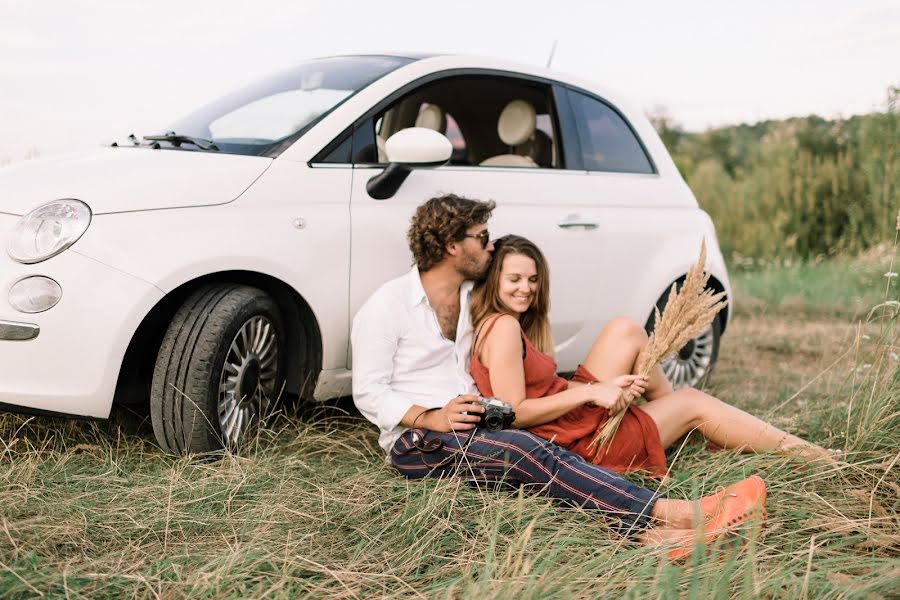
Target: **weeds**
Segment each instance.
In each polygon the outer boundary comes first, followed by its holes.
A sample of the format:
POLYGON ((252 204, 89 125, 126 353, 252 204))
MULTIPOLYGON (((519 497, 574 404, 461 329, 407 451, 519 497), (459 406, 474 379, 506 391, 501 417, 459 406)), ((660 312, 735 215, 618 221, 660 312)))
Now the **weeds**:
MULTIPOLYGON (((455 480, 405 481, 385 465, 374 428, 350 410, 280 418, 263 430, 244 456, 228 455, 213 463, 166 455, 157 450, 149 423, 119 410, 108 422, 82 422, 0 415, 0 596, 7 598, 329 597, 334 598, 407 597, 472 598, 623 597, 627 598, 726 597, 832 598, 892 596, 900 575, 900 423, 897 363, 897 311, 886 305, 871 315, 870 323, 852 327, 831 318, 828 297, 797 321, 793 312, 780 305, 764 318, 745 308, 753 299, 741 295, 709 391, 826 446, 843 449, 843 462, 830 466, 809 465, 787 457, 712 452, 692 440, 672 452, 674 476, 663 490, 672 498, 694 498, 757 471, 769 484, 769 521, 763 535, 741 547, 720 549, 679 566, 667 563, 662 552, 637 547, 614 537, 596 513, 555 507, 543 496, 469 487, 455 480)), ((738 278, 738 293, 754 288, 750 274, 738 278)))

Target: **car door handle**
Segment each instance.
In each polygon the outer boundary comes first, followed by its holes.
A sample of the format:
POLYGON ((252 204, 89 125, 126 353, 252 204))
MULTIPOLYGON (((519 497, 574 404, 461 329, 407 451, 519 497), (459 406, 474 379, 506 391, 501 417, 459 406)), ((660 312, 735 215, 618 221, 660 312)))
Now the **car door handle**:
POLYGON ((590 221, 576 214, 570 214, 557 223, 560 228, 567 228, 578 227, 586 229, 595 229, 599 226, 599 222, 590 221))

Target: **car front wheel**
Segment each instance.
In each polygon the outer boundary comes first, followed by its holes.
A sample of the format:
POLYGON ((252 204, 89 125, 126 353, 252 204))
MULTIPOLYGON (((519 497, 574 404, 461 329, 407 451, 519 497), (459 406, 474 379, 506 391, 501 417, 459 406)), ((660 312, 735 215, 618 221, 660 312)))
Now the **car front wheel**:
POLYGON ((155 367, 151 391, 151 417, 156 438, 164 449, 176 453, 210 453, 226 448, 236 449, 252 435, 281 391, 284 379, 283 353, 285 338, 283 320, 275 303, 269 295, 257 288, 227 284, 212 284, 199 289, 188 298, 175 314, 163 339, 155 367))

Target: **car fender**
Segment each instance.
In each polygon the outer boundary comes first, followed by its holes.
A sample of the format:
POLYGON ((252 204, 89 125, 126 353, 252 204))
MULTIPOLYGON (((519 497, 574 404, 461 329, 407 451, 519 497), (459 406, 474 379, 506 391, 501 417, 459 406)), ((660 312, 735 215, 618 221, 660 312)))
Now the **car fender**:
POLYGON ((226 271, 243 271, 262 274, 280 280, 292 288, 309 304, 323 334, 323 368, 346 366, 346 343, 340 344, 348 335, 346 290, 343 294, 334 291, 347 289, 349 261, 349 234, 341 224, 329 222, 330 211, 314 204, 302 207, 305 218, 316 225, 316 232, 304 237, 305 231, 291 224, 296 208, 289 206, 259 206, 251 210, 230 204, 224 206, 110 215, 95 218, 88 233, 79 241, 77 252, 146 281, 167 294, 191 281, 226 271), (347 241, 334 247, 347 247, 346 253, 321 251, 323 241, 329 239, 347 241), (147 231, 160 233, 148 236, 147 231))
POLYGON ((701 242, 705 239, 707 251, 707 271, 722 284, 730 305, 724 310, 726 326, 730 318, 733 295, 724 260, 718 246, 711 220, 705 212, 697 211, 699 221, 698 226, 688 229, 681 229, 662 239, 654 249, 652 257, 638 281, 636 312, 633 316, 642 325, 652 313, 657 302, 663 294, 667 294, 672 283, 683 277, 698 260, 701 242), (660 289, 660 282, 666 282, 664 287, 660 289))

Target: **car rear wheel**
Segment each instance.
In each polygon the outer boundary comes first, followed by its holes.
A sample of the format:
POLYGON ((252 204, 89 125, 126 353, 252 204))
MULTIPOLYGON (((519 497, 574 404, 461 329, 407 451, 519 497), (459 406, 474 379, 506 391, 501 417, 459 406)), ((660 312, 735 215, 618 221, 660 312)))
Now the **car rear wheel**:
POLYGON ((283 387, 285 335, 282 317, 270 295, 256 288, 226 284, 212 284, 199 289, 186 300, 176 313, 165 334, 155 366, 151 391, 151 417, 156 438, 163 448, 174 453, 210 453, 226 448, 237 449, 250 437, 264 419, 283 387))
MULTIPOLYGON (((661 366, 666 376, 676 390, 685 387, 700 387, 710 375, 718 357, 722 329, 721 312, 700 334, 690 341, 676 353, 662 361, 661 366)), ((651 314, 645 326, 648 335, 653 331, 655 324, 655 315, 651 314)), ((668 295, 664 295, 656 304, 661 314, 664 309, 668 295)))

